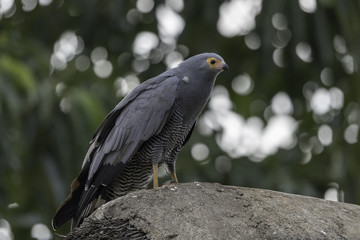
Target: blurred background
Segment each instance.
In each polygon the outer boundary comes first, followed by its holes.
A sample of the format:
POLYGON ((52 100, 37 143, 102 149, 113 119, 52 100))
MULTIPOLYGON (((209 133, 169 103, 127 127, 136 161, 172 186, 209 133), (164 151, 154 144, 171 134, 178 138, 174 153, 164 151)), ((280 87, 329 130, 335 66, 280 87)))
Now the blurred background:
MULTIPOLYGON (((56 209, 69 193, 70 183, 79 171, 90 140, 97 126, 111 109, 139 83, 172 67, 188 57, 203 52, 216 52, 224 58, 230 67, 230 71, 219 75, 211 100, 202 114, 192 137, 179 156, 177 163, 177 171, 180 182, 204 181, 232 185, 275 190, 356 204, 360 204, 360 157, 359 138, 360 110, 359 102, 360 84, 359 66, 360 56, 360 3, 356 0, 343 1, 329 0, 244 0, 214 1, 169 0, 163 1, 143 0, 117 1, 82 0, 75 1, 53 0, 0 0, 0 239, 50 239, 56 237, 49 224, 56 209)), ((162 170, 162 181, 169 179, 162 170)))

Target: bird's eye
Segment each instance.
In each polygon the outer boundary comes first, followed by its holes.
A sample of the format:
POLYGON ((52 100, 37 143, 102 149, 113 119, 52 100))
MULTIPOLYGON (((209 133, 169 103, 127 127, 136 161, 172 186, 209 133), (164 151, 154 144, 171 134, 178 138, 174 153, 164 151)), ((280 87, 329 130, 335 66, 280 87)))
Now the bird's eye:
POLYGON ((216 62, 213 58, 210 62, 210 64, 215 64, 216 62))

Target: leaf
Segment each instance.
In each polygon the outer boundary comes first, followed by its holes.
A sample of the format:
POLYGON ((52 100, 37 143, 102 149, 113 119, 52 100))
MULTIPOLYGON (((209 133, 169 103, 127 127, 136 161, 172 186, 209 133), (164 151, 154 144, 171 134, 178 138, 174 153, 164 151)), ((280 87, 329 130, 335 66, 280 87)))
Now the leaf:
POLYGON ((34 92, 36 88, 36 84, 32 71, 27 65, 22 62, 7 55, 3 55, 1 56, 0 57, 0 70, 3 74, 7 76, 9 81, 13 80, 16 87, 27 92, 29 94, 34 92))

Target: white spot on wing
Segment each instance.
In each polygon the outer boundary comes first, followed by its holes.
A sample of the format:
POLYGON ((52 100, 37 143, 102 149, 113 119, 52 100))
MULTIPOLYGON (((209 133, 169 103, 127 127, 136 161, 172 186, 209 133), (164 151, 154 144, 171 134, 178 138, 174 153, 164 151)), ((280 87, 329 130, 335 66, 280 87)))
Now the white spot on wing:
POLYGON ((186 82, 187 83, 191 82, 190 81, 189 77, 188 76, 184 76, 182 80, 186 82))

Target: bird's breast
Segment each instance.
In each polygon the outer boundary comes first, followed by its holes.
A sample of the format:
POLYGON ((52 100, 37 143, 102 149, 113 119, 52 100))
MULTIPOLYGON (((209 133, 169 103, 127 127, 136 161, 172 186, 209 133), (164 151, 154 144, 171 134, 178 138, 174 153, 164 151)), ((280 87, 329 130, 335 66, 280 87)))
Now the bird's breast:
POLYGON ((180 85, 181 89, 180 89, 178 101, 183 115, 184 123, 188 123, 196 121, 197 118, 205 106, 209 99, 214 83, 210 81, 205 84, 197 84, 193 83, 191 78, 189 78, 190 83, 184 82, 180 85))

